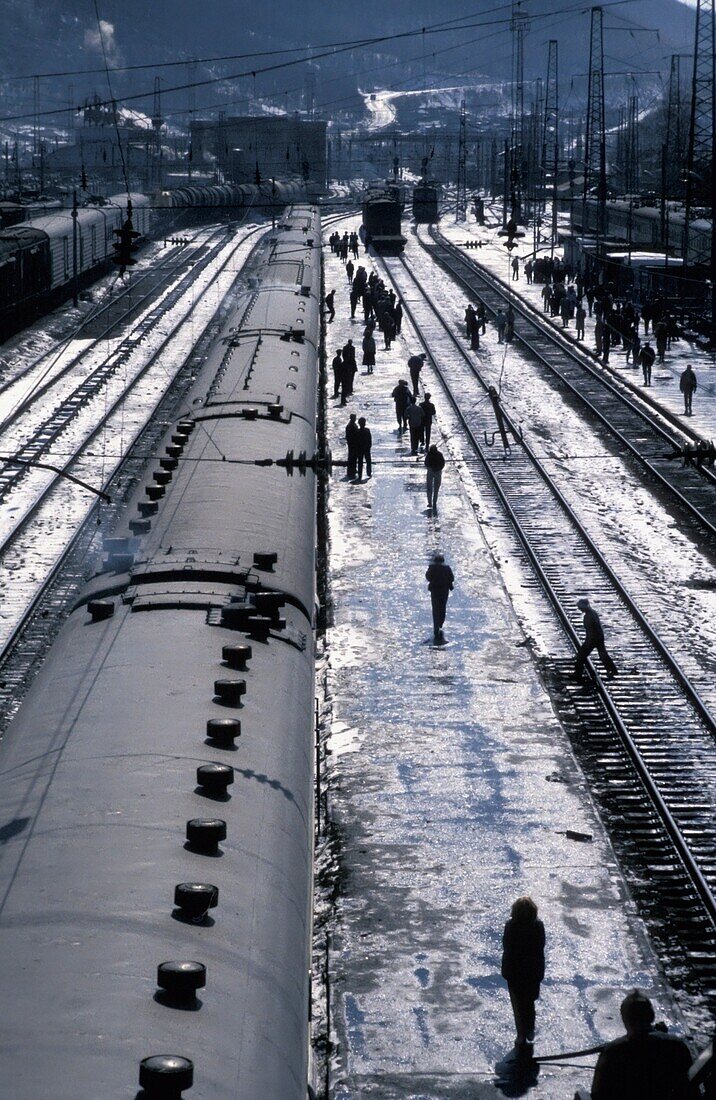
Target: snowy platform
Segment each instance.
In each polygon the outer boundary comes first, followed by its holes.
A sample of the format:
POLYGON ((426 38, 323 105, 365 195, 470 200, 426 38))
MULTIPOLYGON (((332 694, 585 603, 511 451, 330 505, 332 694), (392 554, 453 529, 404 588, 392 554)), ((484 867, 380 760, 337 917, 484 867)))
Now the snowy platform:
MULTIPOLYGON (((651 388, 644 388, 641 369, 626 361, 626 353, 623 347, 611 348, 609 367, 620 378, 683 420, 684 427, 707 439, 716 438, 716 354, 701 349, 684 339, 672 342, 663 363, 654 363, 651 388), (679 390, 679 377, 689 362, 697 375, 698 388, 693 401, 693 415, 685 418, 683 398, 679 390)), ((541 312, 543 308, 541 294, 544 284, 527 284, 522 262, 535 251, 531 229, 511 254, 506 251, 504 238, 497 235, 500 226, 496 209, 487 216, 488 224, 480 227, 470 213, 466 223, 455 224, 454 214, 445 214, 438 227, 450 241, 461 246, 467 241, 480 241, 481 248, 467 250, 466 255, 503 281, 515 293, 541 312), (521 259, 519 277, 515 282, 511 277, 510 262, 515 254, 521 259)), ((596 347, 594 333, 595 318, 587 316, 585 327, 585 338, 581 346, 592 353, 596 347)), ((639 324, 642 343, 648 340, 656 347, 651 326, 649 336, 644 335, 643 324, 639 324)), ((562 332, 561 318, 550 318, 544 312, 542 316, 562 332)), ((575 326, 572 320, 565 331, 574 336, 575 326)), ((539 256, 549 256, 549 248, 540 247, 539 256)), ((561 258, 563 249, 555 248, 554 255, 561 258)))
MULTIPOLYGON (((330 493, 331 571, 334 623, 328 635, 334 715, 330 744, 331 808, 342 839, 342 883, 331 953, 333 1021, 339 1048, 331 1079, 334 1100, 522 1096, 559 1100, 590 1084, 593 1057, 574 1065, 523 1066, 513 1056, 514 1029, 507 991, 499 974, 502 927, 515 897, 528 892, 537 902, 547 931, 547 971, 538 1008, 536 1054, 587 1048, 621 1033, 618 1006, 626 990, 638 984, 658 1001, 658 1014, 673 1022, 673 1010, 580 771, 547 696, 467 493, 441 439, 439 386, 423 371, 438 411, 437 441, 447 458, 437 517, 427 514, 423 462, 410 457, 407 439, 398 435, 391 392, 417 345, 405 320, 402 335, 387 353, 379 344, 374 376, 359 373, 346 409, 329 399, 330 445, 336 457, 344 457, 343 431, 350 412, 366 416, 373 435, 374 478, 356 485, 334 476, 330 493), (448 606, 445 646, 434 648, 425 570, 434 550, 441 549, 456 573, 456 587, 448 606), (592 836, 590 842, 568 839, 567 830, 592 836)), ((360 352, 363 320, 350 321, 344 265, 326 251, 326 289, 336 286, 337 317, 328 330, 329 356, 350 337, 360 352)))

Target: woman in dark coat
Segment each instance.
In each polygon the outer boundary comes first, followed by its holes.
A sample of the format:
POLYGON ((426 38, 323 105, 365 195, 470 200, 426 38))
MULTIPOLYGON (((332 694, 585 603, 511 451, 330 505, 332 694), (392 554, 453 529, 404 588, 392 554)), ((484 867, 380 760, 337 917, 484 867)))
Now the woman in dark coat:
POLYGON ((523 1048, 534 1041, 535 1015, 535 1002, 539 998, 540 984, 544 977, 545 963, 544 951, 545 943, 545 932, 543 923, 538 918, 537 906, 530 897, 520 897, 512 906, 510 919, 506 923, 503 936, 503 951, 501 973, 507 983, 515 1020, 516 1032, 516 1046, 523 1048))
POLYGON ((367 369, 367 374, 372 374, 375 365, 376 347, 376 342, 371 330, 364 335, 362 343, 363 353, 362 363, 367 369))

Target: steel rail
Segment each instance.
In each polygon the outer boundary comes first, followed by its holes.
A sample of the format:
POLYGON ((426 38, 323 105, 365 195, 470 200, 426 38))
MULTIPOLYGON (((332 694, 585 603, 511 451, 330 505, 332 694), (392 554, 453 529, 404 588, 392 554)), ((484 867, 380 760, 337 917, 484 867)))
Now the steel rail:
MULTIPOLYGON (((687 875, 701 900, 712 926, 716 929, 716 897, 698 865, 680 828, 657 786, 641 753, 601 677, 590 663, 590 670, 603 704, 655 810, 671 840, 687 875)), ((498 477, 487 458, 445 376, 430 349, 414 310, 394 279, 386 258, 381 258, 384 267, 431 359, 447 396, 506 513, 533 568, 573 648, 578 650, 580 642, 563 603, 546 573, 528 535, 513 508, 498 477)), ((710 732, 716 732, 716 724, 708 709, 668 649, 648 623, 579 522, 576 516, 550 477, 526 444, 521 443, 535 469, 606 575, 621 600, 674 675, 683 693, 710 732)), ((488 386, 424 289, 408 267, 404 257, 399 257, 397 262, 402 266, 474 376, 486 391, 488 386)), ((506 417, 512 431, 516 426, 506 417)))
MULTIPOLYGON (((29 510, 19 521, 0 546, 0 556, 25 531, 48 496, 104 428, 107 422, 142 380, 171 339, 176 335, 176 327, 166 337, 131 383, 103 412, 103 416, 61 468, 61 472, 46 485, 29 510)), ((0 663, 5 663, 11 650, 15 646, 34 610, 70 552, 89 517, 85 517, 52 568, 46 579, 18 620, 7 640, 0 650, 0 663)), ((123 463, 130 457, 131 447, 102 487, 104 490, 123 463)), ((248 232, 241 243, 262 230, 267 231, 271 228, 261 224, 248 232)), ((180 323, 185 324, 201 303, 198 299, 180 323)), ((217 277, 231 261, 231 255, 216 273, 217 277)), ((254 249, 261 244, 257 241, 254 249)))
MULTIPOLYGON (((429 232, 437 247, 432 249, 416 232, 418 243, 473 294, 480 292, 439 254, 436 248, 442 248, 497 294, 529 323, 531 327, 548 340, 576 366, 615 398, 678 454, 682 443, 643 407, 638 402, 648 405, 653 413, 694 443, 702 438, 687 425, 682 424, 670 410, 663 407, 646 393, 633 391, 630 383, 606 367, 597 369, 590 359, 589 354, 574 346, 568 334, 550 326, 536 307, 513 293, 497 276, 478 265, 472 257, 465 256, 458 247, 431 226, 429 232), (613 380, 605 376, 606 369, 615 374, 613 380)), ((643 455, 588 397, 583 393, 520 331, 515 333, 515 339, 521 342, 581 401, 589 407, 594 414, 650 471, 667 488, 715 535, 716 527, 643 455)), ((716 474, 707 467, 694 467, 703 480, 716 487, 716 474)), ((487 305, 491 312, 495 312, 494 307, 487 305)))

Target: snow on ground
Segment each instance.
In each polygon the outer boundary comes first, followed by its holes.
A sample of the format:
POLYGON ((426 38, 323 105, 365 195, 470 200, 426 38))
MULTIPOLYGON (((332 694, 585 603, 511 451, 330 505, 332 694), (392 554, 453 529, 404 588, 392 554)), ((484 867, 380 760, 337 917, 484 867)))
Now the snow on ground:
MULTIPOLYGON (((705 438, 716 438, 716 353, 701 350, 684 339, 673 343, 663 364, 655 362, 651 386, 648 390, 643 386, 642 371, 627 362, 624 348, 611 348, 609 367, 623 381, 627 382, 683 419, 684 425, 705 438), (687 363, 691 363, 697 376, 698 389, 694 397, 692 418, 683 417, 684 407, 683 398, 679 390, 679 378, 687 363)), ((543 306, 541 295, 543 284, 528 285, 521 266, 519 281, 512 281, 509 265, 511 259, 504 245, 504 238, 496 236, 501 224, 495 208, 488 218, 490 225, 478 226, 470 213, 467 223, 456 224, 452 215, 446 215, 440 223, 440 229, 452 241, 462 245, 467 240, 477 239, 482 242, 482 247, 467 254, 509 285, 512 290, 541 311, 543 306)), ((523 259, 534 251, 532 233, 529 229, 512 254, 523 259)), ((594 335, 594 318, 588 317, 585 327, 585 340, 582 346, 591 351, 596 350, 594 335)), ((561 319, 545 316, 561 331, 561 319)), ((642 342, 649 338, 655 348, 653 336, 646 337, 640 324, 642 342)), ((549 255, 549 248, 540 247, 539 255, 549 255)), ((567 331, 574 334, 574 322, 570 322, 567 331)), ((557 248, 554 255, 561 257, 563 249, 557 248)))
MULTIPOLYGON (((625 989, 639 983, 658 999, 667 1018, 673 1019, 655 965, 577 764, 535 670, 526 642, 476 517, 478 513, 448 456, 438 517, 427 516, 422 461, 409 457, 407 442, 397 434, 391 392, 416 346, 404 322, 404 334, 388 353, 379 349, 375 375, 356 377, 356 393, 345 410, 330 400, 329 432, 334 455, 344 454, 343 431, 350 411, 366 415, 373 435, 374 478, 357 485, 335 478, 330 493, 331 571, 335 621, 328 635, 334 712, 331 775, 332 812, 342 838, 342 888, 331 954, 333 1013, 340 1044, 333 1086, 335 1100, 362 1097, 472 1100, 503 1095, 565 1100, 592 1079, 588 1066, 545 1066, 532 1078, 512 1058, 513 1026, 506 988, 499 975, 502 927, 514 898, 527 891, 535 897, 548 930, 547 973, 538 1010, 537 1053, 583 1048, 620 1033, 618 1006, 625 989), (445 647, 433 647, 425 568, 436 548, 443 550, 457 573, 456 589, 449 603, 445 647), (579 843, 564 836, 566 829, 593 835, 592 843, 579 843)), ((341 263, 327 252, 326 287, 337 286, 337 318, 328 331, 329 351, 351 338, 360 349, 363 323, 349 321, 347 284, 341 263)), ((439 427, 453 428, 438 398, 439 427)), ((440 386, 426 375, 436 399, 440 386)))
MULTIPOLYGON (((589 424, 550 382, 550 377, 518 343, 499 345, 494 325, 489 324, 473 361, 488 382, 500 388, 505 408, 523 426, 526 438, 615 571, 710 704, 716 708, 716 572, 703 555, 700 538, 681 531, 670 512, 635 474, 633 462, 620 454, 605 432, 589 424)), ((442 314, 468 350, 463 321, 467 299, 456 293, 454 282, 410 234, 405 255, 414 274, 428 285, 443 307, 442 314)), ((607 628, 616 645, 619 623, 607 623, 607 628)), ((492 413, 485 407, 486 427, 492 427, 492 413)))

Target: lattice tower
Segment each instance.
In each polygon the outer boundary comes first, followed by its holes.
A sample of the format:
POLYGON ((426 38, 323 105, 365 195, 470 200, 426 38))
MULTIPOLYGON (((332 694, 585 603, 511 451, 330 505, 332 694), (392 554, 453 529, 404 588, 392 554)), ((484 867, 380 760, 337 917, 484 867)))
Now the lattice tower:
MULTIPOLYGON (((596 238, 596 251, 598 255, 604 238, 607 188, 606 173, 606 144, 605 121, 603 29, 603 9, 599 6, 591 8, 588 97, 585 144, 583 200, 586 208, 587 197, 597 199, 596 238)), ((583 225, 587 221, 583 215, 583 225)))

